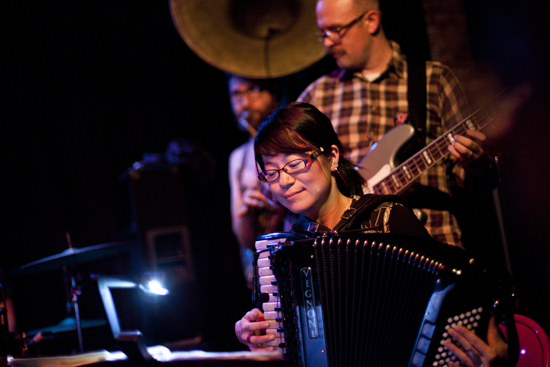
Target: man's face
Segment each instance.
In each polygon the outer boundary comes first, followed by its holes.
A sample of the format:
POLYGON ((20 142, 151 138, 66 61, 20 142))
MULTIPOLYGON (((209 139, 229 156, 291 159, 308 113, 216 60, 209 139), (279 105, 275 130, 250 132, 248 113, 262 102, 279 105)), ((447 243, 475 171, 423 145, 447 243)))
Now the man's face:
POLYGON ((263 118, 271 112, 277 105, 276 98, 268 91, 264 90, 260 90, 257 84, 250 80, 243 79, 238 77, 232 77, 229 82, 229 91, 233 113, 237 119, 242 118, 253 128, 257 130, 263 118))
MULTIPOLYGON (((335 42, 328 37, 324 39, 324 44, 335 59, 339 67, 343 69, 356 70, 363 70, 367 63, 370 54, 371 38, 372 37, 367 28, 368 21, 366 15, 358 21, 340 32, 342 36, 339 41, 335 42)), ((351 0, 318 0, 316 8, 317 26, 320 31, 333 31, 338 28, 346 25, 361 15, 363 11, 357 8, 351 0)))

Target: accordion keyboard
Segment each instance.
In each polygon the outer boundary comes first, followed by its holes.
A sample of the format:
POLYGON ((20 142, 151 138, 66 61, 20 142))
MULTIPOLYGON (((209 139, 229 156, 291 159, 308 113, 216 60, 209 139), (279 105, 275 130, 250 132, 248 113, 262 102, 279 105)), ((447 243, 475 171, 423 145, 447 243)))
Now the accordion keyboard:
POLYGON ((256 249, 258 254, 257 267, 261 293, 269 295, 268 301, 263 303, 264 319, 269 322, 269 326, 266 330, 266 334, 271 334, 275 336, 275 340, 271 342, 263 344, 262 347, 275 347, 283 354, 285 343, 285 339, 283 331, 283 314, 280 305, 281 301, 275 277, 271 269, 271 263, 269 257, 270 253, 269 248, 280 243, 284 243, 286 239, 282 239, 266 240, 256 241, 256 249))

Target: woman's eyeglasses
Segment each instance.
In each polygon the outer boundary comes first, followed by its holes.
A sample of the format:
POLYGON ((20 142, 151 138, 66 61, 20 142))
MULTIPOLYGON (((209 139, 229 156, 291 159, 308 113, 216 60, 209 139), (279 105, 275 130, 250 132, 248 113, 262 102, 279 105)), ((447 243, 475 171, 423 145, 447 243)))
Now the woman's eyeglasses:
POLYGON ((263 171, 259 173, 258 177, 260 181, 267 182, 272 182, 277 180, 280 176, 280 171, 283 171, 288 174, 293 174, 298 173, 310 167, 314 159, 318 157, 323 151, 322 147, 319 151, 315 151, 310 154, 308 158, 304 159, 299 159, 293 160, 284 165, 281 169, 272 169, 263 171))

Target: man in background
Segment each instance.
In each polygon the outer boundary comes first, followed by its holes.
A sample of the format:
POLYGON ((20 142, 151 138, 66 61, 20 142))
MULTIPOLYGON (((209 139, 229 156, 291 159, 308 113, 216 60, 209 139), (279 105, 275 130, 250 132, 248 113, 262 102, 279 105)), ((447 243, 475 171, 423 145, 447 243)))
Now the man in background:
POLYGON ((255 248, 255 240, 257 236, 281 230, 285 217, 285 210, 270 200, 260 189, 254 155, 254 148, 253 144, 256 131, 260 124, 280 103, 280 94, 276 80, 264 80, 243 78, 239 76, 231 75, 228 81, 229 94, 233 112, 239 128, 248 133, 250 139, 230 153, 229 164, 229 178, 231 194, 231 207, 232 229, 239 243, 241 250, 241 255, 247 284, 251 285, 252 279, 252 259, 255 248))
MULTIPOLYGON (((330 118, 344 146, 345 153, 354 163, 360 163, 374 144, 386 133, 401 123, 409 121, 408 84, 411 69, 398 44, 386 38, 382 25, 382 15, 377 0, 318 0, 316 9, 318 37, 336 61, 339 69, 321 77, 308 86, 297 100, 312 103, 330 118)), ((413 206, 422 210, 426 215, 426 228, 436 240, 462 247, 461 230, 453 213, 454 205, 451 194, 451 188, 458 187, 470 192, 490 191, 495 187, 496 181, 491 161, 482 148, 485 135, 480 132, 468 130, 464 136, 454 135, 452 144, 448 146, 449 156, 424 172, 406 197, 413 206)), ((438 62, 425 62, 426 87, 426 102, 425 143, 429 143, 463 120, 468 113, 466 98, 459 82, 449 68, 438 62)))

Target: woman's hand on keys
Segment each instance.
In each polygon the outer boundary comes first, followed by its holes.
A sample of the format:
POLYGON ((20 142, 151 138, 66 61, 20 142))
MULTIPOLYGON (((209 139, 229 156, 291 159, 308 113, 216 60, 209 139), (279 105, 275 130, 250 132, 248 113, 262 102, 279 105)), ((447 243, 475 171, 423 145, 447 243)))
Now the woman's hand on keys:
POLYGON ((262 351, 273 350, 273 347, 268 347, 266 348, 262 347, 262 343, 267 343, 275 340, 275 335, 266 335, 265 331, 269 326, 269 322, 265 321, 263 313, 259 309, 255 308, 245 314, 243 318, 235 323, 235 333, 240 342, 249 347, 250 351, 262 351))

